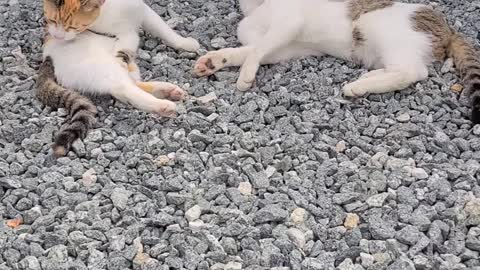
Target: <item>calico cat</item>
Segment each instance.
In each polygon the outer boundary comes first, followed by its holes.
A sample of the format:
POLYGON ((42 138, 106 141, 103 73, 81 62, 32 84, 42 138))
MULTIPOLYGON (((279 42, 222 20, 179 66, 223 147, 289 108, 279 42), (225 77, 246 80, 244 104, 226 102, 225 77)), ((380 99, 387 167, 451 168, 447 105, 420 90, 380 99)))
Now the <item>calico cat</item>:
POLYGON ((58 157, 66 154, 75 140, 85 138, 88 130, 95 122, 96 108, 89 99, 80 93, 85 92, 111 95, 122 102, 128 103, 144 111, 156 113, 162 116, 169 117, 175 115, 176 105, 173 101, 183 100, 185 92, 176 85, 165 82, 141 82, 139 69, 134 59, 139 43, 139 32, 140 26, 173 48, 189 51, 199 50, 199 44, 195 39, 182 37, 176 33, 148 6, 141 0, 44 0, 44 13, 47 24, 46 28, 48 32, 44 42, 43 53, 44 61, 40 68, 37 83, 37 96, 42 103, 55 108, 64 107, 70 112, 66 123, 57 135, 53 146, 54 152, 58 157))
POLYGON ((389 0, 351 0, 344 1, 320 0, 240 0, 240 7, 246 17, 238 25, 238 38, 244 47, 223 49, 211 52, 199 58, 193 70, 199 76, 208 76, 225 67, 234 66, 242 66, 237 84, 238 90, 248 90, 254 82, 259 65, 276 63, 293 58, 314 55, 318 56, 326 54, 345 59, 359 62, 374 70, 363 75, 356 81, 346 84, 343 89, 345 96, 358 97, 370 93, 385 93, 403 89, 415 82, 426 79, 428 75, 428 65, 435 60, 443 60, 447 57, 452 57, 461 75, 472 102, 471 120, 475 123, 480 123, 480 59, 473 46, 464 37, 449 26, 443 16, 425 5, 400 3, 389 0))

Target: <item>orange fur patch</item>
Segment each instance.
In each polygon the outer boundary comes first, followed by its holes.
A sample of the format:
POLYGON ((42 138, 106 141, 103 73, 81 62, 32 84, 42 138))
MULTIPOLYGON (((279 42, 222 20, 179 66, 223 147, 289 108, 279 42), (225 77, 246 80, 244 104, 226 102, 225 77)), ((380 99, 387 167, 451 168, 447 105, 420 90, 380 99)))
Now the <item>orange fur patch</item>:
POLYGON ((148 93, 152 93, 154 89, 154 87, 153 83, 145 82, 137 82, 136 85, 144 91, 148 93))

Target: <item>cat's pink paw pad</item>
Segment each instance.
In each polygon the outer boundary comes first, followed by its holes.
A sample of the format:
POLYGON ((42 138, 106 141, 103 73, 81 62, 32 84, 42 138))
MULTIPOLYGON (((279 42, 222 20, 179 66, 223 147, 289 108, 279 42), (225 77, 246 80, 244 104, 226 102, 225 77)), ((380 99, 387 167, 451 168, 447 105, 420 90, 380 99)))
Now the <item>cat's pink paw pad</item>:
POLYGON ((194 74, 201 77, 202 76, 208 76, 213 74, 220 69, 224 67, 226 62, 227 62, 227 59, 218 54, 214 53, 208 53, 198 59, 194 67, 194 74))
POLYGON ((181 101, 185 99, 187 95, 185 91, 179 87, 178 86, 174 86, 171 90, 167 91, 166 92, 166 98, 167 98, 174 101, 181 101))
POLYGON ((161 100, 159 104, 157 110, 156 108, 155 113, 163 117, 165 117, 172 118, 176 116, 176 104, 170 101, 162 100, 161 100))

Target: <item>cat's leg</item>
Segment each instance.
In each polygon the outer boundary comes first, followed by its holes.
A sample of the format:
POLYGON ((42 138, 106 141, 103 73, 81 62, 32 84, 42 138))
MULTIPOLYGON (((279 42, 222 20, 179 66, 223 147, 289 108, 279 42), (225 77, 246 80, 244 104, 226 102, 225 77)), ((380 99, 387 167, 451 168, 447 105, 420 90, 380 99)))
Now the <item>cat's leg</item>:
POLYGON ((200 44, 195 39, 191 38, 185 38, 181 36, 168 26, 162 18, 146 4, 144 4, 145 11, 143 25, 146 31, 150 33, 158 38, 162 39, 166 45, 172 47, 176 49, 180 49, 188 51, 196 51, 200 48, 200 44))
POLYGON ((361 75, 359 79, 366 79, 366 78, 374 76, 380 74, 385 73, 385 69, 381 68, 383 69, 372 70, 366 73, 361 75))
POLYGON ((110 94, 120 101, 131 105, 141 110, 158 114, 165 117, 171 117, 175 116, 176 112, 176 104, 171 101, 163 99, 159 99, 150 94, 143 90, 132 82, 126 83, 118 87, 111 89, 110 94))
POLYGON ((247 46, 236 48, 227 48, 216 51, 212 51, 201 57, 197 61, 194 67, 194 73, 198 76, 208 76, 213 74, 219 70, 226 67, 237 66, 241 66, 244 62, 247 56, 252 50, 254 48, 247 46))
POLYGON ((158 98, 164 99, 168 99, 174 101, 179 101, 184 100, 186 96, 186 92, 182 89, 176 85, 171 83, 165 82, 136 82, 136 85, 144 91, 153 95, 158 98))
POLYGON ((370 76, 365 77, 344 86, 343 90, 345 96, 354 97, 359 97, 369 93, 378 94, 391 92, 404 89, 416 82, 428 78, 428 70, 426 66, 422 68, 404 69, 395 69, 389 70, 388 68, 383 71, 379 70, 370 76))
MULTIPOLYGON (((244 46, 237 48, 228 48, 210 52, 198 59, 194 67, 194 73, 198 76, 208 76, 225 67, 240 66, 244 63, 247 56, 251 53, 254 48, 251 46, 244 46)), ((303 48, 297 44, 289 44, 287 47, 281 48, 265 57, 261 60, 260 64, 274 64, 282 61, 314 54, 318 56, 321 54, 311 52, 311 51, 303 48)))
POLYGON ((271 29, 269 29, 262 40, 255 44, 252 44, 253 48, 245 60, 241 68, 239 79, 237 81, 237 88, 242 91, 250 89, 254 82, 259 66, 268 55, 273 54, 278 50, 288 47, 297 34, 302 25, 301 21, 292 20, 286 25, 281 25, 274 24, 271 29))

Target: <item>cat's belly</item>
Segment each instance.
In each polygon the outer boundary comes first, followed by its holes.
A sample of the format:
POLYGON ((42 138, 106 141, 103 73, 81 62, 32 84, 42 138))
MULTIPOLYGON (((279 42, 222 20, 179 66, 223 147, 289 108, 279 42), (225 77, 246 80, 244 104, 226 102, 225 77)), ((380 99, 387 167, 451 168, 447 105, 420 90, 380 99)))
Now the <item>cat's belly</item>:
POLYGON ((52 58, 55 70, 55 75, 59 83, 65 87, 87 92, 104 93, 108 92, 112 86, 110 82, 117 79, 128 72, 120 66, 120 62, 114 55, 113 49, 115 40, 107 37, 99 36, 98 37, 82 38, 78 38, 70 42, 52 40, 44 45, 44 57, 49 56, 52 58))

